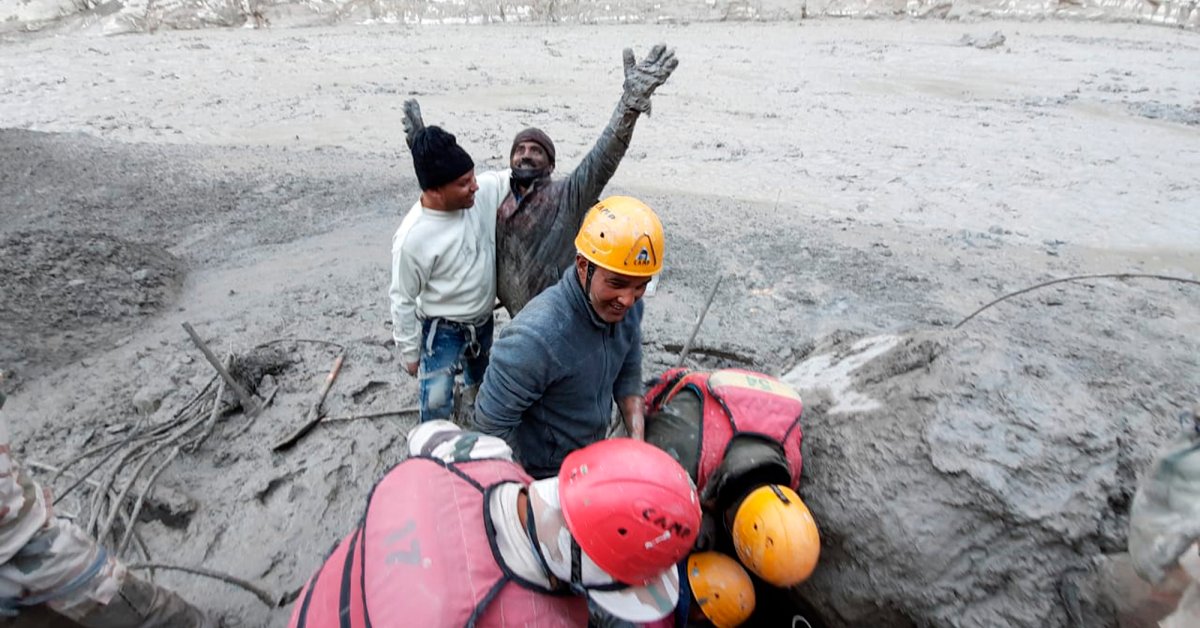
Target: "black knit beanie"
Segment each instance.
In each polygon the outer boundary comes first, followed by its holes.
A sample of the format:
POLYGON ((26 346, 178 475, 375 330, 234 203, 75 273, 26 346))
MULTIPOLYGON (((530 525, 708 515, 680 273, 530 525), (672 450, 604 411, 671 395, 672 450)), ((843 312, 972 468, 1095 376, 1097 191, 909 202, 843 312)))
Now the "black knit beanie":
POLYGON ((474 168, 474 162, 465 150, 458 145, 454 136, 437 126, 428 126, 418 132, 414 138, 411 149, 415 172, 422 190, 438 188, 459 178, 474 168))

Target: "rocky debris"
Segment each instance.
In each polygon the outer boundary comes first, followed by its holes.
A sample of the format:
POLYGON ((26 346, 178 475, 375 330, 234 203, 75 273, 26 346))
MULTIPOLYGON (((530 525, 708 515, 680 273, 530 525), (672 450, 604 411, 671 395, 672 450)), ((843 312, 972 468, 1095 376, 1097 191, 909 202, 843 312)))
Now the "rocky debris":
POLYGON ((1180 105, 1155 102, 1129 103, 1130 111, 1145 118, 1178 123, 1190 126, 1200 126, 1200 106, 1189 107, 1180 105))
POLYGON ((146 415, 150 415, 154 413, 162 406, 163 400, 175 391, 174 387, 165 382, 156 382, 142 387, 135 393, 131 401, 134 408, 139 414, 146 415))
POLYGON ((178 293, 183 277, 183 270, 178 260, 158 246, 127 241, 100 232, 42 231, 24 231, 6 234, 0 242, 0 266, 7 270, 0 275, 0 289, 6 296, 0 307, 4 320, 17 322, 26 329, 83 330, 100 323, 123 321, 151 314, 162 308, 178 293))
MULTIPOLYGON (((283 348, 274 346, 259 346, 243 355, 234 355, 232 366, 229 369, 231 375, 249 392, 262 394, 270 391, 275 386, 276 378, 285 372, 299 360, 283 348)), ((236 397, 232 392, 227 390, 223 399, 230 403, 236 402, 236 397)))
POLYGON ((192 518, 199 507, 198 501, 179 489, 166 486, 158 486, 154 491, 154 498, 148 500, 139 518, 140 522, 158 521, 170 529, 186 530, 192 518))
POLYGON ((977 36, 969 34, 964 34, 958 42, 960 45, 972 47, 979 49, 993 49, 1002 46, 1007 41, 1005 36, 1001 31, 996 31, 987 36, 977 36))

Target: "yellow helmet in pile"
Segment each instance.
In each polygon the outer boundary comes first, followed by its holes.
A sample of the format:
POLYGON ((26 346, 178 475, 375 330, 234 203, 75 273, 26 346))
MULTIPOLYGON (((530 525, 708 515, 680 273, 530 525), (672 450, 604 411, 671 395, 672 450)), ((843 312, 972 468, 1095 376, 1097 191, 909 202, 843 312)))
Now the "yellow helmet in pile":
POLYGON ((754 611, 756 601, 753 583, 743 567, 730 557, 717 552, 697 552, 688 557, 687 572, 688 580, 694 599, 706 618, 718 628, 733 628, 745 622, 754 611))
POLYGON ((575 240, 576 249, 585 258, 597 266, 622 275, 645 277, 653 276, 661 271, 664 242, 663 227, 654 211, 637 199, 626 196, 612 196, 602 200, 591 208, 585 217, 575 240))
POLYGON ((811 512, 791 488, 779 485, 766 485, 753 490, 737 508, 732 528, 735 550, 743 565, 772 585, 785 588, 798 584, 810 576, 818 561, 820 549, 819 533, 811 512))

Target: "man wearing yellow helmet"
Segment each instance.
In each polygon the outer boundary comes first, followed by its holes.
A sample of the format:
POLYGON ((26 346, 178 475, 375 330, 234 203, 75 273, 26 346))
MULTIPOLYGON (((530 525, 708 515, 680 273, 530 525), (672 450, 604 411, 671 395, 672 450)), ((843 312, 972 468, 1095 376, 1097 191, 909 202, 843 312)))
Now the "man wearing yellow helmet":
POLYGON ((491 365, 486 372, 476 401, 475 424, 479 431, 506 439, 527 471, 536 478, 554 475, 567 453, 605 438, 615 398, 631 438, 643 439, 643 401, 641 395, 641 299, 649 282, 662 269, 663 229, 654 211, 635 198, 618 196, 605 199, 591 209, 577 235, 575 264, 564 271, 559 282, 536 297, 517 315, 495 343, 491 365))

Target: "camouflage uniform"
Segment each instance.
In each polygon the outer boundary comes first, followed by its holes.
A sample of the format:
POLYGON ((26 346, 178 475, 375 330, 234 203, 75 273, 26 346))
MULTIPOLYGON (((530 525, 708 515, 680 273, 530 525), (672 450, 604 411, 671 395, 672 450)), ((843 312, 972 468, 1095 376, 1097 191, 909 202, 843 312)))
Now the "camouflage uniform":
POLYGON ((1177 440, 1167 447, 1143 480, 1133 502, 1130 526, 1129 547, 1134 569, 1146 580, 1161 587, 1181 589, 1180 601, 1172 613, 1158 624, 1163 628, 1193 628, 1200 625, 1200 405, 1189 416, 1184 415, 1185 431, 1177 440))
MULTIPOLYGON (((65 625, 75 624, 93 628, 152 627, 190 627, 213 626, 201 613, 174 594, 133 576, 118 560, 71 522, 54 516, 49 494, 28 476, 12 456, 7 422, 0 416, 0 614, 19 617, 17 625, 46 626, 54 622, 44 611, 24 612, 27 607, 43 606, 55 612, 65 625)), ((0 407, 5 399, 0 394, 0 407)))

